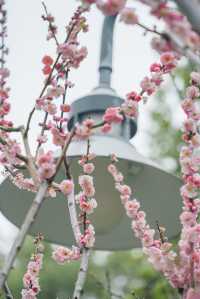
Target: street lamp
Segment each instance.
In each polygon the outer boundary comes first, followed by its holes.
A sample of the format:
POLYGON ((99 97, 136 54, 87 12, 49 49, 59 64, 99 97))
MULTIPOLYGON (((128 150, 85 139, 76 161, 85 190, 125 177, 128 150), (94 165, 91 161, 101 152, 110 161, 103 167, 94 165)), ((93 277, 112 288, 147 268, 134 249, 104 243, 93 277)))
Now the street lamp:
MULTIPOLYGON (((136 134, 137 128, 136 120, 126 118, 121 125, 116 125, 109 134, 103 135, 100 130, 96 130, 90 139, 90 148, 91 152, 96 154, 95 173, 96 198, 98 203, 98 207, 90 218, 95 227, 96 235, 95 249, 112 250, 128 249, 139 246, 138 240, 132 236, 130 220, 128 219, 120 202, 119 195, 115 189, 113 180, 107 170, 107 166, 110 162, 110 154, 114 153, 119 159, 118 166, 126 178, 126 183, 133 187, 135 195, 141 202, 141 206, 147 213, 147 219, 150 224, 155 227, 157 220, 161 225, 166 227, 168 237, 171 238, 179 232, 178 216, 181 210, 181 199, 179 191, 181 184, 180 180, 172 175, 166 172, 149 160, 139 154, 129 140, 136 134)), ((113 32, 116 16, 105 17, 102 36, 99 73, 100 73, 99 85, 87 95, 75 101, 72 105, 72 111, 69 123, 69 130, 77 123, 88 117, 92 117, 97 122, 101 121, 104 111, 111 106, 120 106, 123 101, 110 86, 112 65, 113 32)), ((71 245, 75 243, 70 223, 70 219, 65 198, 59 194, 56 199, 46 199, 30 231, 31 234, 42 232, 47 240, 54 243, 66 245, 71 245)), ((15 225, 20 226, 31 203, 33 196, 30 192, 19 190, 7 179, 2 184, 0 190, 0 209, 5 216, 15 225)), ((78 187, 77 179, 80 172, 80 167, 77 162, 81 155, 86 154, 87 145, 87 141, 73 141, 70 146, 67 155, 70 162, 72 173, 78 187)), ((57 179, 61 181, 64 177, 64 169, 61 169, 57 179)))

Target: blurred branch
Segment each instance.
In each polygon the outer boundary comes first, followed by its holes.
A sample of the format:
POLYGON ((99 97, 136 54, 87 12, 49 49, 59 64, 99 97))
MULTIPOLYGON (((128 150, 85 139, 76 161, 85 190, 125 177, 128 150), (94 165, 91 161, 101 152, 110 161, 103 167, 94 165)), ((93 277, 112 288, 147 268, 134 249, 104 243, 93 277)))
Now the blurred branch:
POLYGON ((194 30, 200 33, 200 1, 198 0, 174 0, 183 13, 186 15, 192 26, 194 30))
POLYGON ((184 96, 182 91, 181 90, 178 86, 176 82, 175 77, 173 74, 170 74, 171 79, 176 92, 180 100, 183 100, 184 96))
POLYGON ((14 299, 14 298, 11 292, 7 283, 6 281, 4 285, 4 290, 6 299, 14 299))
MULTIPOLYGON (((111 290, 110 287, 108 290, 108 286, 107 288, 104 283, 92 273, 88 273, 88 275, 89 275, 94 279, 95 279, 97 287, 104 290, 104 292, 105 290, 107 294, 108 292, 110 296, 109 298, 115 297, 121 299, 123 299, 123 296, 116 293, 111 290)), ((108 272, 109 271, 105 272, 108 273, 108 272)))
MULTIPOLYGON (((180 53, 188 58, 192 64, 194 64, 199 71, 200 67, 200 60, 199 55, 198 55, 185 44, 177 35, 170 31, 171 32, 167 31, 169 32, 165 32, 164 37, 165 38, 173 45, 174 49, 180 53)), ((198 0, 173 0, 176 2, 185 3, 185 4, 190 2, 193 3, 193 14, 195 10, 196 15, 197 13, 198 18, 198 24, 200 24, 200 17, 199 19, 200 13, 200 9, 196 9, 194 3, 194 1, 200 1, 198 0)), ((156 4, 161 3, 164 1, 162 0, 143 0, 142 2, 151 7, 152 7, 154 3, 156 4)), ((187 10, 188 15, 186 14, 187 17, 189 14, 187 10)), ((198 28, 200 28, 200 25, 198 25, 198 28)))

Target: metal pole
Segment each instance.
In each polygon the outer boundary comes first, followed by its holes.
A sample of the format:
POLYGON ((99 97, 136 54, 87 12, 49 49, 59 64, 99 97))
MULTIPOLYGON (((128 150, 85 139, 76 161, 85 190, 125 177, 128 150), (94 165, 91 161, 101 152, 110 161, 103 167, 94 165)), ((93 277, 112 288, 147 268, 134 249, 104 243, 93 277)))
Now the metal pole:
POLYGON ((101 42, 100 62, 99 69, 99 86, 111 87, 110 86, 111 82, 112 66, 113 46, 113 41, 114 27, 117 15, 113 16, 106 16, 104 20, 102 33, 101 42))

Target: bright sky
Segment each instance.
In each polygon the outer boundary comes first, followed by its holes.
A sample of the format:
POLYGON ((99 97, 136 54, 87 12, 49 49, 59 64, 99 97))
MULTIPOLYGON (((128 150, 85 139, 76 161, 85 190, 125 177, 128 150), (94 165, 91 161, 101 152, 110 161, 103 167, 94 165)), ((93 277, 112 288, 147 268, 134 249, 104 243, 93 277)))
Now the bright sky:
MULTIPOLYGON (((10 54, 8 60, 8 65, 11 71, 10 87, 11 85, 12 118, 18 126, 26 122, 27 117, 27 113, 33 107, 34 103, 40 92, 43 78, 41 71, 42 66, 41 59, 45 54, 55 54, 53 41, 49 42, 46 41, 47 24, 42 21, 41 16, 43 12, 42 6, 40 0, 31 1, 21 0, 17 2, 12 0, 7 0, 8 18, 8 42, 10 50, 10 54)), ((150 45, 151 35, 144 37, 140 28, 127 26, 118 22, 115 34, 114 65, 113 86, 121 96, 135 88, 139 90, 139 82, 144 76, 148 74, 149 65, 159 57, 151 49, 150 45)), ((74 89, 69 94, 70 102, 90 91, 97 84, 98 76, 97 72, 99 55, 101 30, 103 17, 99 11, 93 8, 91 12, 88 16, 89 30, 81 39, 81 44, 87 46, 89 54, 87 59, 83 63, 79 69, 73 72, 71 79, 76 84, 74 89)), ((45 2, 49 11, 55 16, 57 24, 61 33, 59 37, 60 42, 64 39, 64 27, 68 22, 78 4, 76 0, 46 0, 45 2)), ((11 243, 15 233, 9 224, 0 219, 0 251, 6 252, 11 243)), ((139 130, 134 142, 141 153, 145 153, 144 141, 145 121, 145 117, 142 112, 139 123, 139 130)), ((136 2, 132 1, 130 3, 136 7, 142 23, 149 25, 153 24, 154 19, 150 18, 145 7, 136 2)), ((147 104, 144 109, 149 109, 147 104)), ((40 119, 35 119, 36 124, 40 119)))

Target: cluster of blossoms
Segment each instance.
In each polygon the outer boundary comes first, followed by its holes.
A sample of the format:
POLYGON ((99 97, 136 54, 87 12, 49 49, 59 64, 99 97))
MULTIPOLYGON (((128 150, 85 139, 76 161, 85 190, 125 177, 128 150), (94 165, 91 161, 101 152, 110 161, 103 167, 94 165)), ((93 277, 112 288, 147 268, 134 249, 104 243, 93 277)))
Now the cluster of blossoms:
POLYGON ((42 267, 43 255, 44 247, 42 243, 41 242, 43 238, 39 233, 38 237, 36 237, 35 241, 35 245, 36 247, 35 252, 31 258, 27 266, 27 272, 24 274, 23 279, 23 285, 24 287, 22 291, 22 299, 34 299, 38 298, 36 297, 40 291, 39 280, 39 273, 42 267))
POLYGON ((72 249, 67 248, 65 247, 59 246, 53 251, 52 256, 52 257, 57 263, 62 265, 66 263, 67 262, 69 262, 77 260, 80 258, 80 249, 78 247, 72 246, 72 249))
MULTIPOLYGON (((191 72, 191 86, 188 87, 186 91, 186 98, 182 103, 182 107, 186 115, 186 120, 184 121, 183 134, 183 139, 186 143, 186 146, 182 147, 180 154, 180 162, 184 184, 181 189, 181 193, 183 200, 183 211, 180 216, 180 219, 183 227, 179 244, 179 256, 182 266, 183 276, 185 279, 185 285, 195 287, 195 290, 191 289, 189 293, 197 293, 200 297, 200 236, 199 238, 200 226, 198 223, 198 217, 200 210, 199 187, 200 189, 200 176, 199 172, 200 166, 200 157, 199 153, 200 139, 199 129, 200 111, 197 101, 200 96, 200 74, 196 72, 191 72)), ((188 296, 188 298, 193 298, 192 295, 188 296)))
POLYGON ((181 189, 181 193, 183 200, 183 211, 180 216, 182 227, 181 237, 178 246, 178 253, 172 250, 172 244, 165 239, 162 231, 160 228, 161 236, 160 240, 154 240, 155 231, 147 225, 144 212, 140 210, 140 203, 135 199, 131 199, 131 188, 123 183, 123 176, 118 170, 115 164, 116 158, 112 158, 112 163, 108 166, 108 170, 112 175, 115 181, 115 186, 119 193, 127 214, 132 220, 132 228, 136 237, 140 239, 142 243, 144 252, 148 255, 150 261, 157 270, 162 272, 167 278, 173 287, 183 291, 183 298, 190 299, 199 298, 200 294, 200 226, 197 221, 200 210, 200 201, 199 197, 200 181, 200 173, 199 175, 200 163, 199 149, 200 143, 199 125, 200 117, 200 110, 196 101, 200 96, 200 74, 196 72, 191 72, 191 86, 187 87, 186 94, 187 98, 182 102, 182 107, 187 117, 184 123, 183 139, 187 145, 182 147, 180 154, 180 161, 183 180, 184 184, 181 189))
MULTIPOLYGON (((199 50, 200 46, 200 38, 198 34, 193 30, 191 25, 185 16, 179 11, 172 7, 165 1, 160 3, 160 2, 153 0, 141 0, 141 3, 143 3, 150 7, 151 11, 151 14, 158 18, 163 20, 165 22, 167 31, 172 32, 177 36, 178 36, 185 46, 187 46, 194 50, 199 50)), ((81 0, 89 5, 95 3, 98 8, 106 15, 114 15, 119 14, 121 20, 128 24, 138 24, 138 17, 135 12, 134 8, 126 6, 127 1, 123 0, 81 0)), ((160 38, 156 38, 158 44, 165 44, 168 48, 172 49, 173 47, 167 39, 163 40, 164 35, 160 38)))
MULTIPOLYGON (((167 1, 161 2, 153 0, 139 0, 144 4, 150 7, 151 11, 151 14, 158 18, 158 19, 162 19, 165 23, 168 31, 175 33, 176 37, 177 35, 186 47, 187 46, 194 50, 199 50, 200 46, 200 38, 198 34, 193 30, 191 25, 185 16, 179 11, 169 5, 167 1)), ((83 0, 81 1, 87 5, 96 4, 97 8, 98 8, 106 15, 114 15, 119 14, 121 20, 127 24, 138 24, 138 17, 135 12, 134 8, 126 6, 127 0, 83 0)), ((173 47, 163 34, 160 39, 156 37, 157 45, 165 44, 168 48, 172 49, 173 47), (166 39, 163 42, 163 37, 166 39)))
POLYGON ((45 153, 42 151, 40 151, 37 161, 38 171, 39 178, 42 180, 49 179, 54 175, 56 169, 55 160, 53 156, 53 152, 51 151, 47 151, 49 152, 45 153))
POLYGON ((48 31, 47 40, 49 40, 56 37, 57 31, 57 27, 55 23, 55 19, 51 14, 47 12, 47 9, 44 3, 43 4, 44 8, 46 13, 46 15, 42 15, 42 19, 47 22, 48 22, 48 31))
POLYGON ((172 52, 165 52, 161 55, 159 63, 153 63, 150 67, 151 76, 147 77, 147 76, 142 80, 140 85, 141 89, 140 93, 133 91, 127 94, 126 98, 120 107, 111 107, 107 108, 103 117, 104 125, 102 128, 102 132, 106 133, 110 131, 112 127, 112 123, 117 124, 121 123, 125 117, 128 117, 136 119, 138 115, 138 105, 141 100, 146 101, 147 97, 155 93, 163 81, 163 76, 168 73, 169 73, 176 67, 179 57, 176 53, 172 52))
POLYGON ((0 31, 1 46, 1 50, 0 65, 1 65, 0 70, 0 125, 4 125, 9 126, 13 124, 9 122, 4 120, 3 118, 9 113, 10 109, 10 104, 8 100, 9 96, 9 92, 10 90, 8 86, 6 81, 10 74, 9 70, 5 67, 5 57, 8 53, 8 49, 6 47, 5 43, 5 39, 7 36, 7 26, 6 28, 7 13, 5 9, 4 10, 5 1, 1 1, 0 4, 0 22, 1 26, 0 31))
POLYGON ((97 7, 106 15, 114 15, 120 12, 124 7, 127 1, 128 0, 81 0, 85 5, 90 6, 92 4, 96 4, 97 7))
MULTIPOLYGON (((9 90, 6 85, 6 80, 9 75, 9 71, 5 68, 3 59, 7 52, 4 43, 6 35, 6 28, 5 24, 6 18, 6 13, 3 8, 4 0, 0 4, 0 13, 2 16, 1 25, 2 23, 2 32, 0 32, 0 37, 2 37, 2 46, 0 50, 2 58, 0 72, 0 161, 13 183, 20 188, 35 192, 37 191, 40 182, 44 180, 49 179, 54 175, 56 168, 56 162, 52 151, 45 151, 40 147, 46 143, 50 136, 54 145, 63 148, 69 137, 69 133, 67 127, 67 114, 70 110, 70 105, 66 103, 66 92, 68 88, 72 88, 73 84, 68 79, 68 75, 71 68, 77 68, 81 62, 86 56, 88 51, 83 47, 79 47, 78 36, 80 32, 87 32, 87 26, 86 19, 82 14, 88 10, 82 7, 77 9, 66 29, 66 38, 63 44, 59 44, 57 37, 57 28, 53 16, 48 13, 44 4, 46 14, 43 18, 49 25, 47 39, 55 39, 57 48, 57 58, 53 59, 50 55, 45 55, 42 59, 42 71, 45 77, 44 86, 34 108, 30 114, 26 128, 21 127, 14 128, 12 122, 7 121, 5 117, 9 111, 10 106, 8 102, 9 90), (41 131, 37 138, 37 148, 35 158, 32 158, 32 154, 29 148, 28 139, 29 128, 33 113, 37 110, 44 112, 45 116, 43 121, 39 125, 41 131), (11 137, 12 132, 17 132, 21 133, 26 155, 22 155, 21 144, 11 137), (25 177, 20 170, 27 168, 29 172, 29 177, 25 177)), ((55 197, 57 191, 66 192, 66 185, 62 182, 60 187, 49 186, 47 195, 55 197)))
POLYGON ((66 43, 58 45, 58 53, 60 54, 63 61, 66 65, 76 68, 78 68, 81 62, 87 55, 87 48, 85 47, 78 48, 78 43, 75 41, 71 41, 66 43))
POLYGON ((10 120, 7 119, 8 114, 10 111, 10 106, 9 97, 10 89, 7 85, 7 81, 10 74, 9 70, 6 67, 6 57, 8 53, 8 49, 5 43, 7 35, 7 28, 6 24, 7 18, 7 12, 4 7, 6 1, 0 1, 0 37, 1 43, 0 50, 0 163, 5 166, 13 168, 13 165, 20 165, 22 161, 19 158, 21 152, 21 148, 19 143, 15 139, 11 139, 9 133, 5 131, 1 130, 2 126, 9 129, 12 128, 13 124, 10 120))
MULTIPOLYGON (((91 162, 95 157, 95 155, 88 153, 82 157, 79 162, 83 170, 84 174, 79 176, 79 183, 81 187, 82 191, 76 195, 75 200, 79 207, 80 211, 79 220, 80 218, 80 223, 74 224, 79 226, 81 223, 83 226, 83 233, 81 233, 81 229, 78 233, 76 240, 79 247, 72 246, 72 249, 60 246, 53 251, 52 256, 55 261, 60 264, 64 264, 71 261, 78 260, 81 256, 82 248, 91 248, 94 246, 95 238, 95 233, 94 228, 87 217, 87 215, 91 214, 97 206, 97 202, 93 197, 95 193, 92 174, 95 168, 94 164, 91 162)), ((66 196, 71 195, 74 189, 74 184, 72 179, 66 179, 61 182, 58 186, 59 190, 66 196)))
POLYGON ((172 32, 182 40, 184 44, 192 49, 196 50, 200 50, 200 38, 198 34, 193 30, 191 25, 185 16, 179 11, 169 6, 168 2, 162 3, 158 3, 157 1, 147 0, 141 0, 141 1, 149 6, 150 6, 152 15, 153 15, 160 19, 161 18, 165 23, 169 32, 172 32))
POLYGON ((94 246, 95 238, 95 233, 94 228, 87 217, 89 214, 93 213, 95 208, 97 207, 97 203, 95 197, 94 199, 95 191, 92 174, 95 168, 94 164, 91 161, 95 158, 94 154, 89 153, 88 149, 88 153, 82 157, 79 161, 80 166, 82 167, 83 171, 84 174, 79 176, 79 184, 81 188, 82 189, 80 193, 76 195, 76 202, 79 206, 80 210, 81 211, 79 216, 83 225, 84 232, 83 233, 80 237, 80 242, 81 246, 88 248, 90 248, 94 246))
POLYGON ((75 134, 76 132, 76 138, 79 139, 88 139, 89 137, 92 133, 92 129, 94 124, 94 120, 90 118, 86 119, 80 124, 78 122, 76 125, 76 129, 75 134))
POLYGON ((67 180, 63 180, 59 185, 59 188, 61 192, 65 195, 67 195, 71 194, 74 188, 74 184, 72 180, 68 179, 67 180))
MULTIPOLYGON (((71 68, 77 68, 87 55, 87 49, 84 47, 79 47, 78 34, 81 32, 87 32, 88 28, 85 17, 81 15, 86 11, 86 9, 79 7, 75 13, 66 29, 67 31, 67 36, 64 43, 58 43, 55 30, 52 34, 52 38, 56 39, 57 53, 57 58, 55 59, 48 55, 45 55, 42 60, 44 66, 42 70, 45 76, 45 88, 38 99, 36 101, 36 109, 40 110, 45 112, 45 118, 44 122, 40 124, 42 131, 38 138, 38 142, 39 146, 47 141, 47 137, 44 133, 48 131, 52 134, 52 143, 57 146, 63 146, 68 136, 67 127, 68 118, 65 116, 70 110, 70 105, 66 103, 66 92, 68 88, 72 88, 73 84, 68 79, 69 72, 71 68), (47 121, 48 116, 52 118, 47 121), (60 99, 63 101, 60 103, 60 99)), ((46 18, 53 18, 47 14, 46 18)), ((50 24, 49 28, 50 32, 52 28, 50 24)), ((55 24, 53 28, 56 28, 55 24)))

